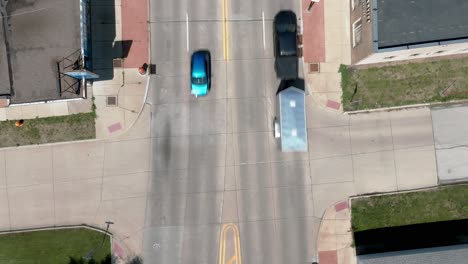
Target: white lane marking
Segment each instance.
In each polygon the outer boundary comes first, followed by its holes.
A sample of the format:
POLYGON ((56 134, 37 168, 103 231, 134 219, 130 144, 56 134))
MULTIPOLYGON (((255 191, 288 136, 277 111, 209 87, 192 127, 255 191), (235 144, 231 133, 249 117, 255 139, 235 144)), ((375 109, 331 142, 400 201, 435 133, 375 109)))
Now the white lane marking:
POLYGON ((188 14, 186 11, 186 47, 188 53, 189 50, 189 25, 188 18, 188 14))
POLYGON ((262 12, 262 17, 263 33, 263 45, 264 49, 266 49, 266 45, 265 30, 265 15, 263 10, 262 12))

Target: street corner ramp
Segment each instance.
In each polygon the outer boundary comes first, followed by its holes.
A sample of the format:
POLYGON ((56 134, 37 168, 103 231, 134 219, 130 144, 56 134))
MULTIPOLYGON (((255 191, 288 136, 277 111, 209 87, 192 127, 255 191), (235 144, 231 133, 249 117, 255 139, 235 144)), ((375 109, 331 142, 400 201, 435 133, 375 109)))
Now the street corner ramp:
POLYGON ((235 224, 229 223, 231 224, 224 224, 221 229, 220 235, 219 246, 219 260, 218 264, 241 264, 241 255, 240 238, 238 226, 235 224))
POLYGON ((468 116, 468 107, 467 103, 462 105, 456 105, 432 108, 431 114, 432 114, 434 138, 438 174, 438 178, 440 182, 468 181, 468 164, 466 161, 468 158, 468 123, 466 120, 468 116))

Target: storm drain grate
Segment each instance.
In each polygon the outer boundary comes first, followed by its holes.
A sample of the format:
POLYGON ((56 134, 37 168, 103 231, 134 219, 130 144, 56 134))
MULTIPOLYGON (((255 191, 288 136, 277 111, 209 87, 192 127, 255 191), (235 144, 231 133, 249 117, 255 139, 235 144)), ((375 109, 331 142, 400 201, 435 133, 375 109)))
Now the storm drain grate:
POLYGON ((319 63, 309 63, 309 70, 308 72, 310 73, 319 72, 320 68, 319 70, 319 63))
POLYGON ((107 106, 117 106, 117 96, 107 96, 106 101, 107 106))

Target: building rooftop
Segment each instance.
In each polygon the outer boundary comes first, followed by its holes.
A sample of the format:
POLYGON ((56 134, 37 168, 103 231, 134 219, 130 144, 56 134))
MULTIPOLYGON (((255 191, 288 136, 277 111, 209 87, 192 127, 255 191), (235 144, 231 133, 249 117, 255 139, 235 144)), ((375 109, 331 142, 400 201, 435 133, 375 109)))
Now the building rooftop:
POLYGON ((305 95, 304 91, 294 87, 289 87, 279 93, 280 115, 281 137, 281 143, 282 151, 289 152, 299 151, 300 152, 305 152, 308 150, 305 106, 305 95))
POLYGON ((0 23, 0 80, 0 95, 11 94, 11 103, 19 103, 74 98, 80 96, 73 93, 64 93, 61 97, 58 82, 57 61, 72 54, 81 48, 80 37, 80 1, 70 0, 57 1, 53 0, 31 1, 7 1, 0 1, 7 4, 1 8, 2 16, 0 23), (11 51, 7 57, 7 50, 11 51))
POLYGON ((468 259, 468 243, 463 245, 459 245, 429 248, 409 250, 402 251, 381 253, 358 256, 357 263, 360 264, 442 264, 466 264, 468 259))
POLYGON ((423 44, 433 42, 440 42, 468 38, 468 1, 464 0, 414 0, 410 1, 404 0, 376 0, 377 15, 378 49, 385 48, 423 44))

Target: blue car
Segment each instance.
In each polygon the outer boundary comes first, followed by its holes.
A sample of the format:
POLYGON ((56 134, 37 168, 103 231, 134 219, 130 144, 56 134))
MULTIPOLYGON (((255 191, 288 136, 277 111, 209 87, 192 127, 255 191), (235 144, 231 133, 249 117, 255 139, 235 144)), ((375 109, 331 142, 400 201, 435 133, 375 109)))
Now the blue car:
POLYGON ((203 50, 193 52, 191 60, 191 94, 195 96, 195 97, 207 95, 210 90, 210 86, 211 80, 210 81, 211 73, 211 60, 209 51, 203 50))

